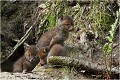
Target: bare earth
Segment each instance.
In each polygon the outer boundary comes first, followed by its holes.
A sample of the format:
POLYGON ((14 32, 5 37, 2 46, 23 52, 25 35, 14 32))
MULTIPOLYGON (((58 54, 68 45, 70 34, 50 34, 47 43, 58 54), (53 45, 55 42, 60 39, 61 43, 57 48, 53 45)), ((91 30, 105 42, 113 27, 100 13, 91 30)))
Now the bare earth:
POLYGON ((51 68, 49 68, 45 69, 44 67, 37 65, 39 66, 35 66, 37 67, 30 73, 25 73, 27 74, 23 73, 17 73, 3 72, 0 73, 0 79, 3 80, 81 80, 85 79, 89 80, 90 78, 91 77, 86 77, 82 74, 78 74, 74 72, 70 72, 69 70, 65 70, 65 68, 61 68, 57 69, 53 68, 55 69, 51 68))

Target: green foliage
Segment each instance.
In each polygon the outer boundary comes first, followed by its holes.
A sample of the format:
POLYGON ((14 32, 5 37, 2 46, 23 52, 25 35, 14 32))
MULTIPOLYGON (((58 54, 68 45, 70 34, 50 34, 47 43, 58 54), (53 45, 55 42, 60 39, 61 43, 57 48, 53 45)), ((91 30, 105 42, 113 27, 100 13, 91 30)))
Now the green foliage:
POLYGON ((89 18, 91 19, 93 26, 92 28, 93 32, 97 32, 97 34, 101 37, 105 37, 106 34, 107 36, 106 32, 110 30, 110 25, 113 23, 114 19, 114 18, 110 17, 112 16, 105 10, 107 9, 106 2, 101 3, 103 2, 100 3, 96 2, 92 4, 91 7, 92 9, 90 11, 89 18))
POLYGON ((115 21, 111 26, 111 28, 109 32, 109 36, 105 37, 107 38, 109 42, 107 44, 106 42, 104 46, 103 47, 104 55, 104 59, 106 67, 107 72, 107 74, 108 72, 110 76, 112 66, 111 62, 112 64, 112 57, 113 43, 114 35, 118 26, 116 25, 118 25, 118 21, 120 16, 120 8, 119 11, 115 12, 117 13, 117 19, 115 21), (106 62, 107 64, 107 60, 106 59, 108 54, 111 54, 110 58, 111 56, 111 60, 110 65, 111 63, 110 68, 110 73, 109 73, 108 68, 106 62))
POLYGON ((57 26, 57 22, 58 18, 62 15, 68 15, 72 16, 74 20, 74 25, 75 23, 74 27, 77 28, 86 28, 90 30, 92 32, 93 32, 96 38, 103 38, 98 40, 100 44, 104 41, 101 40, 106 38, 105 37, 109 34, 109 31, 111 28, 110 24, 111 25, 114 21, 115 20, 112 16, 108 11, 107 6, 107 1, 100 2, 97 0, 93 2, 90 3, 89 6, 81 6, 79 1, 76 2, 78 3, 74 6, 68 6, 68 5, 67 1, 61 1, 63 0, 58 1, 59 0, 55 1, 46 1, 44 4, 46 5, 48 12, 48 13, 43 16, 48 18, 46 20, 45 22, 41 28, 39 32, 40 33, 44 33, 44 32, 49 30, 57 26))
POLYGON ((111 47, 110 49, 111 45, 110 47, 109 43, 106 43, 103 48, 104 52, 104 55, 107 55, 107 53, 111 52, 111 47))
POLYGON ((119 17, 120 15, 120 8, 118 12, 117 10, 117 19, 116 19, 114 24, 111 25, 111 30, 109 32, 109 36, 105 37, 108 39, 109 43, 106 43, 103 48, 105 56, 108 52, 109 54, 112 50, 112 46, 115 32, 118 26, 117 27, 119 17))

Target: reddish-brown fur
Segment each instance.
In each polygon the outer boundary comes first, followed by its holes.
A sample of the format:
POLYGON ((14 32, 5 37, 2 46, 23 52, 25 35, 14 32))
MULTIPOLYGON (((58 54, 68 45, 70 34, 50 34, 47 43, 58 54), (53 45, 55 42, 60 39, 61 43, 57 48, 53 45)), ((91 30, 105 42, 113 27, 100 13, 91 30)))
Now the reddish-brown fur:
POLYGON ((40 60, 40 64, 42 67, 45 63, 46 64, 47 55, 49 51, 47 48, 43 47, 38 51, 38 53, 40 60))
POLYGON ((40 48, 48 46, 49 50, 52 46, 52 45, 56 44, 60 44, 63 45, 64 41, 68 38, 69 32, 74 29, 74 25, 73 20, 71 17, 67 16, 63 16, 58 20, 58 24, 57 28, 55 28, 51 30, 44 33, 39 40, 37 44, 36 43, 37 48, 42 49, 40 48))
POLYGON ((65 56, 65 54, 64 50, 65 52, 64 47, 60 46, 62 45, 56 44, 54 45, 53 45, 51 49, 49 50, 51 51, 47 51, 46 48, 41 48, 43 49, 39 50, 39 54, 41 61, 40 59, 40 64, 43 65, 47 63, 49 57, 52 56, 65 56), (47 54, 48 52, 48 56, 47 54))
POLYGON ((39 63, 39 59, 36 47, 33 45, 29 47, 29 48, 22 57, 21 57, 14 63, 13 68, 13 72, 25 72, 32 71, 37 64, 39 63))
POLYGON ((71 17, 67 16, 62 16, 62 17, 58 19, 58 24, 57 28, 55 28, 51 30, 44 33, 41 37, 36 45, 36 47, 40 50, 40 49, 42 50, 37 53, 40 54, 42 53, 38 53, 42 51, 43 50, 41 49, 45 47, 49 49, 55 44, 59 44, 63 46, 64 42, 68 37, 69 36, 69 32, 73 30, 74 29, 74 25, 73 20, 71 17))

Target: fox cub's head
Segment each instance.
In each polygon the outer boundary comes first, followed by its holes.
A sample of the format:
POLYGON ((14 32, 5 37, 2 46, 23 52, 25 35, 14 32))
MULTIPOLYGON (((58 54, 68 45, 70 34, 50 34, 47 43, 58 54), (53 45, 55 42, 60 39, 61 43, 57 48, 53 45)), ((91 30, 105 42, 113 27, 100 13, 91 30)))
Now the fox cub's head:
POLYGON ((68 31, 70 31, 74 30, 74 23, 73 19, 69 16, 61 16, 58 20, 58 27, 63 30, 68 31))
POLYGON ((25 53, 25 57, 28 61, 33 62, 38 58, 38 54, 37 49, 35 46, 36 45, 31 45, 25 53))

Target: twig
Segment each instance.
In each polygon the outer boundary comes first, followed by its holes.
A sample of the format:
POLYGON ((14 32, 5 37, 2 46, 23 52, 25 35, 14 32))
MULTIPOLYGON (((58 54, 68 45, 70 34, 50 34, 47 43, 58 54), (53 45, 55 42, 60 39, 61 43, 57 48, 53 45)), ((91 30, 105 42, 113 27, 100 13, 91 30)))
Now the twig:
MULTIPOLYGON (((30 45, 24 42, 24 45, 28 47, 30 46, 30 45)), ((14 39, 12 40, 18 43, 20 41, 18 40, 14 39)))

